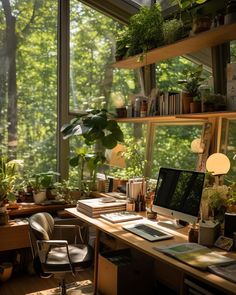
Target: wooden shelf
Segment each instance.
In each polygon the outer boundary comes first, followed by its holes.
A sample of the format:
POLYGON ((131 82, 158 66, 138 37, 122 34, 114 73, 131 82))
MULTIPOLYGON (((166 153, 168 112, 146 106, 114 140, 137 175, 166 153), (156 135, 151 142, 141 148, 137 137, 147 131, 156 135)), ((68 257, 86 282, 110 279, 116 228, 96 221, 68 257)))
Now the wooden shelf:
POLYGON ((180 40, 175 43, 157 48, 150 51, 145 54, 139 54, 135 56, 117 62, 113 64, 113 67, 120 68, 135 69, 147 65, 152 64, 159 61, 179 56, 192 52, 198 51, 204 48, 211 47, 236 39, 236 23, 224 25, 196 35, 185 39, 180 40), (142 61, 140 61, 140 57, 142 57, 142 61))
POLYGON ((235 112, 229 111, 225 111, 223 112, 210 112, 200 113, 182 114, 165 116, 161 116, 143 117, 138 117, 120 118, 116 118, 116 121, 122 123, 137 123, 156 122, 160 122, 177 121, 175 120, 181 121, 202 120, 206 120, 209 118, 236 118, 236 110, 235 112))

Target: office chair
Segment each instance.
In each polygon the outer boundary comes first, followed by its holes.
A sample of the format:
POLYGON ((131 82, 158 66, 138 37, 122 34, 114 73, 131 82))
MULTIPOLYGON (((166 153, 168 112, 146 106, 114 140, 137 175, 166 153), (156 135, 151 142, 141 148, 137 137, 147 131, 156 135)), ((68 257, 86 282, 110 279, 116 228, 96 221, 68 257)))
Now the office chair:
MULTIPOLYGON (((82 235, 82 227, 77 225, 56 225, 52 216, 49 213, 43 212, 41 213, 37 213, 28 218, 29 224, 29 233, 33 258, 34 268, 37 274, 44 278, 50 277, 53 275, 58 275, 61 279, 59 285, 61 288, 61 295, 66 295, 65 273, 70 272, 75 276, 75 271, 83 269, 91 266, 93 261, 93 248, 89 245, 84 243, 82 235), (76 239, 74 244, 69 244, 67 240, 52 240, 56 228, 71 228, 78 229, 80 240, 78 245, 76 239)), ((76 233, 74 238, 77 239, 76 233)))

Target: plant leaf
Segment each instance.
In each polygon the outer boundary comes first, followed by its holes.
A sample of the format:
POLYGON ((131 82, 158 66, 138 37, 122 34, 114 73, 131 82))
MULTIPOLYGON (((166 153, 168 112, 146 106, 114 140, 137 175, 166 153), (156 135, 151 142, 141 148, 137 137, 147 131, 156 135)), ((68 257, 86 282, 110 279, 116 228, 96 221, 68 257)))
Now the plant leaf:
POLYGON ((80 156, 78 156, 80 155, 76 156, 72 158, 69 160, 69 164, 73 167, 75 167, 79 165, 80 156))
POLYGON ((113 134, 110 134, 101 139, 103 145, 104 145, 105 148, 110 149, 114 148, 117 144, 117 140, 115 138, 113 134))

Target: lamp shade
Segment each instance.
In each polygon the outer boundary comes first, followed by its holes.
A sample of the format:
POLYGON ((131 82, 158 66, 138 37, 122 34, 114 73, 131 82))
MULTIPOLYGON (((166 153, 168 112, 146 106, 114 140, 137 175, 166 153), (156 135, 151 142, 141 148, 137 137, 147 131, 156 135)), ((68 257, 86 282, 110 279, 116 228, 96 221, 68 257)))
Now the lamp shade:
POLYGON ((110 166, 113 166, 121 168, 125 168, 126 167, 125 156, 121 154, 124 153, 126 150, 125 146, 124 146, 120 144, 116 144, 118 145, 114 148, 110 150, 107 149, 105 152, 105 156, 107 161, 110 166))
POLYGON ((200 138, 198 138, 194 139, 191 143, 191 151, 194 153, 203 153, 204 151, 204 144, 202 143, 200 138))
POLYGON ((210 155, 207 160, 206 163, 206 167, 207 171, 212 173, 214 175, 222 175, 227 174, 230 168, 230 162, 228 158, 225 154, 219 153, 215 153, 211 155, 210 155))

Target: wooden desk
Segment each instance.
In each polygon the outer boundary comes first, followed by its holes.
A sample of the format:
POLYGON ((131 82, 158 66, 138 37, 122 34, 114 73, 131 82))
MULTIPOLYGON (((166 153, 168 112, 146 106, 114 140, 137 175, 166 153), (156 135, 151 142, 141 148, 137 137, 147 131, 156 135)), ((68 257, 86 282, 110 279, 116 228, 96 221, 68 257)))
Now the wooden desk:
POLYGON ((8 210, 9 217, 12 219, 15 218, 25 216, 29 216, 35 213, 40 212, 45 212, 54 213, 57 211, 62 210, 66 208, 70 208, 75 206, 74 205, 66 204, 61 204, 43 205, 39 205, 32 203, 26 204, 28 203, 24 203, 24 205, 19 205, 19 207, 18 209, 14 209, 8 210))
MULTIPOLYGON (((164 254, 153 249, 153 246, 167 246, 174 243, 187 242, 187 229, 185 228, 176 231, 170 230, 174 235, 173 239, 155 242, 149 242, 122 229, 121 224, 113 224, 100 218, 91 218, 77 211, 76 208, 70 208, 65 210, 90 225, 95 226, 97 234, 95 249, 95 265, 94 282, 95 288, 94 295, 97 291, 98 254, 99 246, 100 233, 104 232, 126 244, 131 247, 136 249, 154 258, 164 268, 160 270, 167 273, 162 274, 166 281, 165 283, 168 284, 168 280, 170 280, 169 284, 171 284, 171 274, 169 273, 169 269, 174 271, 177 274, 181 274, 177 277, 182 278, 177 282, 179 285, 179 294, 187 294, 185 289, 184 282, 184 278, 192 278, 209 286, 213 287, 221 294, 236 294, 236 284, 230 282, 220 277, 205 271, 200 271, 176 260, 164 254)), ((234 257, 236 260, 236 252, 232 253, 227 253, 227 255, 234 257)))

